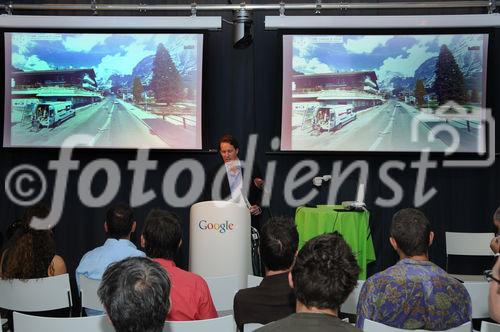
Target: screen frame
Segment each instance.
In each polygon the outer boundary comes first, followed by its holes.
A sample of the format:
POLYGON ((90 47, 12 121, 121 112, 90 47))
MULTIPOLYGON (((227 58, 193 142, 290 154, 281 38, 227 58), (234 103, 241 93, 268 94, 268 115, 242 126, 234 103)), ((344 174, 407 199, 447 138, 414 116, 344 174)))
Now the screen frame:
MULTIPOLYGON (((200 148, 194 148, 190 147, 186 148, 148 147, 116 147, 108 146, 104 147, 79 145, 74 149, 113 151, 111 150, 130 151, 134 151, 142 149, 148 149, 154 151, 172 152, 173 153, 203 152, 205 141, 204 137, 205 133, 205 124, 207 116, 203 117, 203 113, 205 94, 204 76, 207 61, 203 58, 207 55, 207 30, 191 29, 138 29, 122 28, 119 26, 116 28, 109 29, 67 28, 39 28, 41 29, 28 28, 6 27, 0 28, 0 40, 3 52, 0 52, 0 60, 5 67, 6 63, 6 33, 53 33, 76 34, 141 34, 145 35, 152 34, 187 34, 200 35, 202 46, 197 53, 202 57, 198 61, 201 65, 198 72, 201 77, 198 85, 201 85, 197 108, 197 114, 196 135, 196 143, 200 148)), ((2 149, 19 149, 39 151, 42 150, 60 150, 61 146, 36 146, 12 145, 10 133, 5 131, 5 125, 6 115, 4 114, 0 119, 2 143, 2 149), (5 145, 7 140, 10 145, 5 145)), ((0 101, 6 113, 6 90, 8 82, 6 82, 7 74, 4 66, 4 72, 0 89, 1 96, 0 101)))
MULTIPOLYGON (((281 75, 280 104, 280 111, 279 118, 275 126, 275 136, 283 140, 282 125, 283 118, 284 76, 283 72, 284 50, 284 36, 289 35, 373 35, 427 35, 450 34, 484 34, 488 36, 487 43, 488 49, 486 55, 486 76, 486 94, 485 103, 486 107, 492 110, 493 117, 500 112, 495 110, 500 103, 500 98, 495 97, 493 89, 496 82, 500 83, 493 73, 500 70, 500 62, 494 56, 496 50, 500 50, 500 27, 462 28, 445 28, 402 28, 398 29, 390 28, 374 28, 370 30, 355 28, 310 29, 279 29, 277 35, 277 42, 281 49, 279 53, 280 58, 278 63, 282 71, 281 75)), ((325 155, 369 157, 374 156, 391 157, 398 156, 417 157, 422 151, 379 151, 357 150, 289 150, 281 149, 281 144, 279 150, 267 152, 271 154, 325 155)), ((491 147, 487 138, 490 132, 489 126, 485 126, 485 153, 469 152, 456 152, 451 155, 446 155, 444 151, 431 151, 429 154, 435 159, 441 160, 446 159, 458 159, 473 160, 484 159, 489 153, 491 147)), ((499 140, 499 135, 495 135, 494 139, 495 145, 499 140)), ((498 129, 498 124, 495 124, 495 130, 498 129)))

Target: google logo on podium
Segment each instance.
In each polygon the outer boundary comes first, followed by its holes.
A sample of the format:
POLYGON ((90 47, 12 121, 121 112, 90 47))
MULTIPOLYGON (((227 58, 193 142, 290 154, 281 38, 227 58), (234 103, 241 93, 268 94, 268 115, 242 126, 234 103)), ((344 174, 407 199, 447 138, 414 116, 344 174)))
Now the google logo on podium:
POLYGON ((202 230, 212 230, 217 231, 222 234, 228 231, 234 230, 235 226, 234 224, 226 220, 225 223, 217 223, 207 222, 206 220, 203 220, 199 221, 199 228, 202 230))

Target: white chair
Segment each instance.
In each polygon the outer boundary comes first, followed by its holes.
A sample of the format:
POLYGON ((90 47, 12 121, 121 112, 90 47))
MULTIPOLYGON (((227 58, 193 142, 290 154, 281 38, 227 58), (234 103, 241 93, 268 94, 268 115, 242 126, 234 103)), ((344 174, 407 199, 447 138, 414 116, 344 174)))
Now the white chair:
POLYGON ((500 324, 493 323, 484 321, 482 321, 481 324, 481 332, 500 332, 500 324))
POLYGON ((17 311, 31 312, 52 310, 66 308, 70 309, 72 305, 71 293, 68 273, 57 276, 37 279, 21 280, 16 279, 8 280, 0 280, 0 308, 17 311))
POLYGON ((79 282, 80 280, 80 294, 82 306, 82 311, 84 307, 85 308, 97 310, 104 312, 103 306, 97 294, 97 291, 102 280, 90 279, 85 276, 80 275, 79 282))
POLYGON ((88 331, 97 332, 113 332, 114 328, 104 315, 87 317, 67 318, 42 317, 23 314, 14 311, 13 316, 15 332, 31 332, 35 331, 40 332, 90 332, 88 331))
POLYGON ((472 319, 489 318, 490 316, 489 314, 488 301, 489 283, 486 281, 481 282, 471 281, 467 281, 462 284, 467 290, 471 298, 472 314, 472 319))
POLYGON ((220 332, 236 332, 236 326, 233 315, 229 315, 221 317, 212 319, 192 321, 166 321, 162 332, 211 332, 215 331, 220 332))
POLYGON ((231 276, 215 277, 204 277, 208 285, 215 307, 218 312, 225 312, 233 310, 233 302, 236 292, 240 289, 244 288, 244 277, 235 275, 231 276))
MULTIPOLYGON (((491 256, 494 254, 490 248, 490 242, 494 237, 494 233, 471 233, 449 232, 445 232, 446 240, 446 267, 448 271, 448 255, 475 256, 491 256)), ((480 281, 484 280, 483 275, 473 275, 451 274, 464 281, 480 281)))
POLYGON ((252 332, 261 327, 265 325, 264 324, 256 323, 248 323, 243 325, 243 332, 252 332))
POLYGON ((357 285, 354 289, 349 295, 345 302, 341 305, 341 312, 349 314, 356 314, 357 312, 357 306, 360 293, 364 283, 364 280, 358 280, 358 284, 357 285))
MULTIPOLYGON (((368 332, 408 332, 408 330, 397 328, 391 327, 384 324, 367 319, 364 319, 363 331, 368 332)), ((440 332, 470 332, 472 329, 472 322, 467 322, 457 327, 446 330, 440 332)), ((425 332, 429 330, 418 329, 416 330, 410 330, 413 332, 425 332)))
POLYGON ((247 288, 255 287, 259 286, 263 279, 263 277, 251 275, 248 275, 247 278, 247 288))

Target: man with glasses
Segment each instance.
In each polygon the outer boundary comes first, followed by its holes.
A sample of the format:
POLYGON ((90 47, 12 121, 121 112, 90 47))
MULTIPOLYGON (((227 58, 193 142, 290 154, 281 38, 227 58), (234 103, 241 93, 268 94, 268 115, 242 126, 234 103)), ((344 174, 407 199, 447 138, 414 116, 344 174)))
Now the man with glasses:
POLYGON ((486 278, 490 284, 489 291, 489 306, 490 316, 494 321, 500 322, 500 260, 497 261, 492 270, 485 271, 486 278))

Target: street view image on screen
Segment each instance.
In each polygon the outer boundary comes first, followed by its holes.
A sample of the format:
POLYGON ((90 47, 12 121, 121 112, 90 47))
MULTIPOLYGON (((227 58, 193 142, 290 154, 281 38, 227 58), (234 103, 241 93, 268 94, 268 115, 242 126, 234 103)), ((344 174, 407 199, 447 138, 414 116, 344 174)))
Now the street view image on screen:
POLYGON ((387 151, 416 152, 425 149, 437 152, 452 151, 470 153, 481 153, 485 151, 485 123, 486 79, 488 34, 428 34, 416 35, 283 35, 283 92, 281 150, 318 151, 387 151))
POLYGON ((5 34, 5 97, 4 146, 13 147, 60 147, 65 140, 76 134, 91 135, 89 146, 99 148, 149 148, 172 149, 201 149, 201 95, 203 34, 177 34, 155 33, 144 34, 122 33, 97 34, 83 33, 28 33, 10 32, 5 34))

